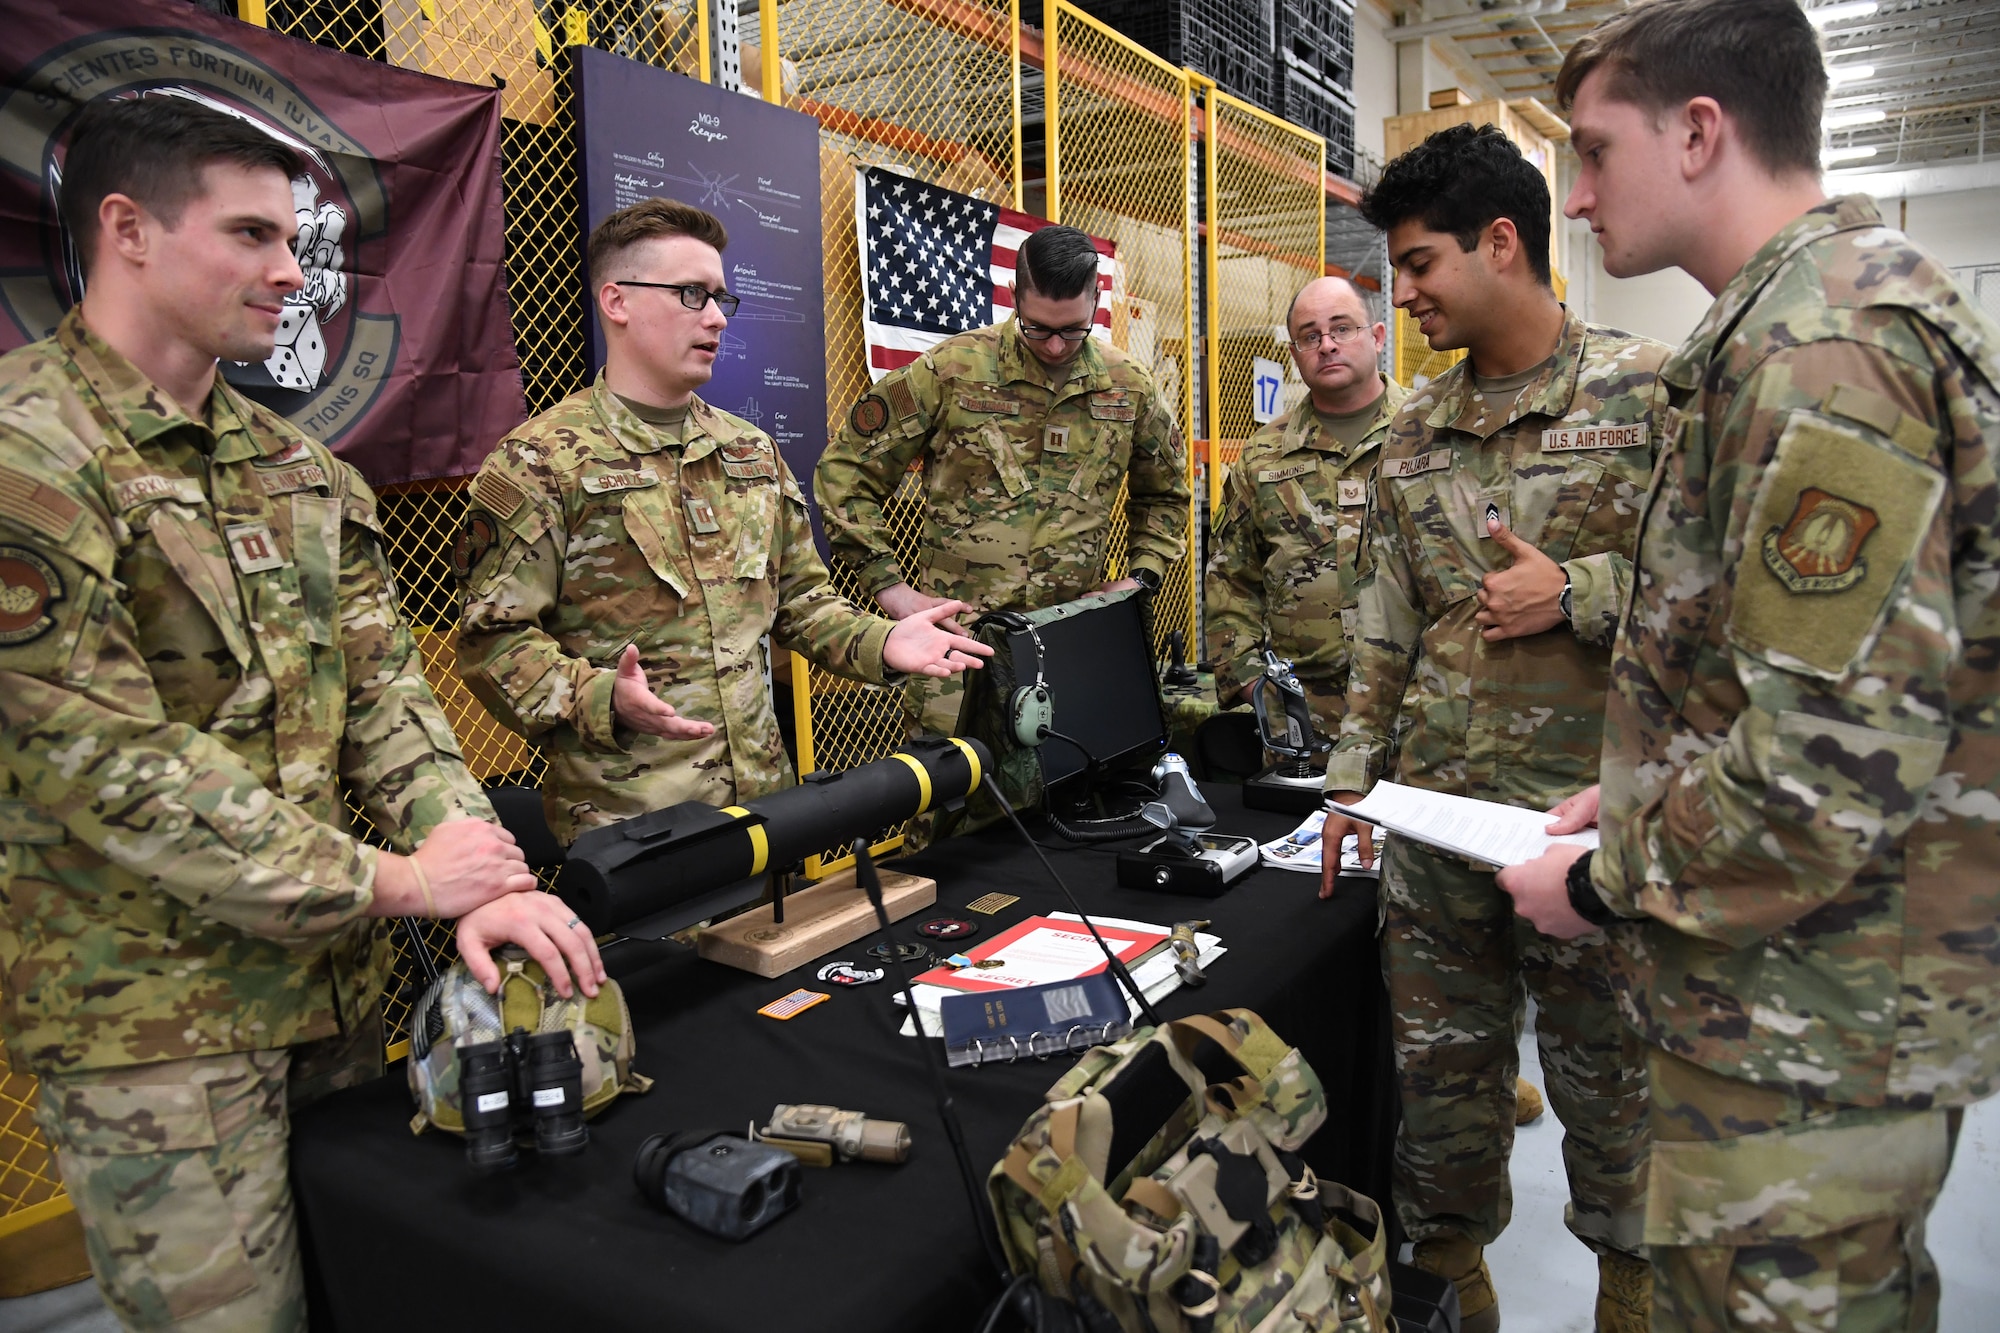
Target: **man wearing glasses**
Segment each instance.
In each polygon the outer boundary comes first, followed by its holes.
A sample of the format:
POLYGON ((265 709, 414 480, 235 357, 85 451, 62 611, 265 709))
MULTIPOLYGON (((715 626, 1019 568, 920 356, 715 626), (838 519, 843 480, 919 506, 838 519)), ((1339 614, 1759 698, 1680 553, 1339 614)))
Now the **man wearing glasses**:
POLYGON ((1216 663, 1217 701, 1226 708, 1244 701, 1244 690, 1263 671, 1262 645, 1293 662, 1321 732, 1335 736, 1345 709, 1354 585, 1376 450, 1408 393, 1377 369, 1387 327, 1373 319, 1361 291, 1346 278, 1328 277, 1310 281, 1295 297, 1286 318, 1292 356, 1309 396, 1254 433, 1226 477, 1207 573, 1206 657, 1216 663))
MULTIPOLYGON (((899 621, 964 603, 980 612, 1042 609, 1103 588, 1157 587, 1185 547, 1189 502, 1184 445, 1171 407, 1142 366, 1089 333, 1098 298, 1098 253, 1086 233, 1059 225, 1034 232, 1016 254, 1015 319, 952 337, 876 384, 853 408, 816 469, 816 491, 835 556, 855 567, 862 589, 899 621), (921 465, 925 492, 922 535, 912 565, 906 568, 892 543, 883 507, 913 465, 921 465), (1128 480, 1126 578, 1107 583, 1110 531, 1120 486, 1128 480)), ((927 731, 953 731, 961 698, 957 681, 915 681, 908 703, 927 731)))
POLYGON ((946 677, 991 651, 938 625, 965 608, 943 601, 899 624, 861 611, 833 592, 811 536, 805 499, 770 437, 694 394, 710 378, 723 329, 739 300, 723 290, 725 230, 714 216, 672 200, 644 200, 605 219, 589 237, 588 268, 607 351, 598 381, 501 440, 476 477, 456 560, 464 602, 458 666, 468 686, 501 721, 541 748, 549 764, 543 802, 554 834, 566 844, 584 829, 694 798, 721 807, 785 786, 793 776, 768 695, 764 639, 854 679, 895 682, 906 672, 946 677))

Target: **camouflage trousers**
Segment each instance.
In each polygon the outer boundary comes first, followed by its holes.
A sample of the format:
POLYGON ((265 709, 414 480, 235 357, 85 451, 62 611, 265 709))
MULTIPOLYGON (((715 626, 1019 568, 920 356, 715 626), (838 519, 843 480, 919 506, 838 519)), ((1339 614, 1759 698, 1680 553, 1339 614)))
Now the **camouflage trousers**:
POLYGON ((381 1073, 382 1046, 379 1016, 361 1032, 285 1050, 236 1053, 73 1073, 41 1072, 37 1121, 58 1159, 63 1181, 83 1225, 89 1261, 106 1304, 128 1329, 228 1333, 306 1329, 306 1307, 296 1219, 287 1174, 289 1113, 326 1093, 381 1073))
POLYGON ((1483 1245, 1492 1243, 1509 1222, 1512 1202, 1509 1172, 1525 996, 1532 993, 1538 1006, 1537 1039, 1549 1101, 1564 1128, 1563 1153, 1571 1195, 1564 1223, 1593 1250, 1640 1253, 1646 1180, 1646 1083, 1640 1044, 1614 1009, 1606 974, 1607 940, 1600 934, 1565 943, 1542 935, 1516 916, 1493 874, 1393 837, 1382 861, 1383 960, 1390 1001, 1401 1110, 1392 1175, 1394 1202, 1404 1229, 1414 1241, 1456 1234, 1483 1245))
POLYGON ((1747 1328, 1762 1333, 1924 1333, 1938 1326, 1939 1276, 1924 1242, 1925 1220, 1942 1187, 1962 1112, 1842 1107, 1730 1078, 1649 1047, 1653 1149, 1645 1235, 1654 1274, 1653 1333, 1708 1333, 1747 1328))

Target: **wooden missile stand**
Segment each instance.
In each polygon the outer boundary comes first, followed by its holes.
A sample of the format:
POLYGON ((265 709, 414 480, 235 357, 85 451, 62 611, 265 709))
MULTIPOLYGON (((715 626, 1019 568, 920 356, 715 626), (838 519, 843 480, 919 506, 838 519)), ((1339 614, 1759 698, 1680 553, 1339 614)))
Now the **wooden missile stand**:
MULTIPOLYGON (((700 957, 765 977, 774 977, 873 934, 878 924, 872 907, 850 868, 795 892, 789 891, 790 874, 773 875, 773 901, 703 929, 696 943, 700 957)), ((879 871, 887 915, 894 922, 937 902, 935 880, 884 868, 879 871)))

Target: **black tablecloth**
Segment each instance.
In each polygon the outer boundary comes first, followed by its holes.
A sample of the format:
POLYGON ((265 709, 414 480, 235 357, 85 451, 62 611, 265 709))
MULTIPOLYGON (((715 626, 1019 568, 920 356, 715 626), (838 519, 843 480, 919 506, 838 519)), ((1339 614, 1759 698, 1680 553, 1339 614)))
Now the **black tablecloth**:
MULTIPOLYGON (((673 943, 621 943, 605 953, 634 1010, 640 1070, 658 1080, 649 1095, 622 1098, 592 1124, 592 1142, 580 1156, 542 1162, 526 1151, 516 1171, 475 1178, 455 1137, 407 1131, 411 1107, 400 1066, 380 1082, 337 1095, 300 1116, 292 1130, 293 1174, 320 1319, 349 1330, 575 1328, 695 1331, 810 1327, 967 1330, 995 1291, 915 1040, 891 1034, 901 1015, 888 983, 843 990, 814 983, 811 966, 768 981, 705 961, 673 943), (807 1171, 798 1209, 741 1245, 711 1239, 643 1203, 630 1178, 636 1146, 655 1131, 761 1123, 777 1102, 827 1103, 909 1123, 916 1146, 902 1167, 850 1164, 807 1171), (832 999, 783 1023, 753 1011, 800 985, 835 990, 832 999)), ((1228 950, 1202 990, 1180 989, 1159 1006, 1167 1018, 1233 1005, 1253 1008, 1305 1053, 1327 1089, 1331 1114, 1305 1154, 1317 1171, 1386 1201, 1394 1085, 1374 935, 1373 881, 1346 881, 1334 901, 1318 902, 1309 876, 1259 869, 1214 901, 1119 889, 1111 852, 1063 848, 1048 855, 1090 912, 1156 922, 1207 916, 1228 950)), ((940 905, 897 924, 898 937, 915 938, 915 923, 946 912, 982 923, 981 939, 1028 915, 1064 910, 1058 892, 1011 828, 949 841, 893 864, 937 879, 940 905), (964 913, 962 905, 996 889, 1022 898, 993 918, 964 913)), ((948 1079, 980 1172, 995 1163, 1067 1061, 953 1070, 948 1079)), ((1241 808, 1237 787, 1211 787, 1220 832, 1275 838, 1293 821, 1241 808)), ((833 955, 859 960, 868 940, 833 955)))

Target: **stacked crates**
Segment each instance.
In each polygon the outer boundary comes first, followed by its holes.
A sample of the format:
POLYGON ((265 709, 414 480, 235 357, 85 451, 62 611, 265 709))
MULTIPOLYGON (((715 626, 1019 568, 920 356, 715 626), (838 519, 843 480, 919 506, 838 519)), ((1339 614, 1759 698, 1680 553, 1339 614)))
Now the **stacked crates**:
POLYGON ((1352 177, 1356 112, 1352 89, 1354 57, 1353 10, 1345 0, 1279 0, 1277 15, 1279 103, 1273 109, 1290 121, 1326 138, 1326 167, 1339 176, 1352 177))
POLYGON ((1213 79, 1223 91, 1267 110, 1278 111, 1281 98, 1279 63, 1273 59, 1279 42, 1275 6, 1290 0, 1076 0, 1078 7, 1172 64, 1184 66, 1213 79))

